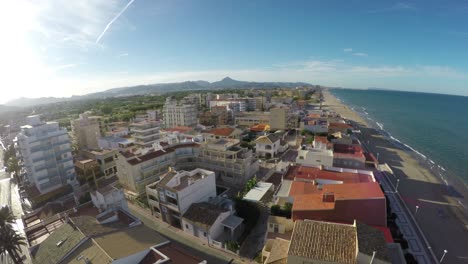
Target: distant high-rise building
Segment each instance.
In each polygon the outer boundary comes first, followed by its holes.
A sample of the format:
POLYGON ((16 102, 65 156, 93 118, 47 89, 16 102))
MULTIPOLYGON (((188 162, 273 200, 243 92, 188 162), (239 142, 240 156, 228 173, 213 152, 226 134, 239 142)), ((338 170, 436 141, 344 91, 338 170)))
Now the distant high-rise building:
POLYGON ((17 137, 19 148, 27 173, 27 177, 30 183, 38 189, 40 193, 46 193, 62 186, 68 183, 74 183, 76 178, 71 149, 70 139, 66 129, 60 128, 58 122, 42 122, 39 115, 27 117, 27 125, 21 127, 21 131, 17 137))
POLYGON ((100 125, 99 118, 95 117, 91 117, 87 111, 86 113, 80 114, 79 118, 71 121, 71 125, 72 131, 79 148, 82 149, 95 149, 99 148, 98 141, 101 136, 101 130, 100 125))
POLYGON ((197 106, 193 104, 178 104, 177 101, 170 98, 167 98, 163 108, 164 124, 165 127, 168 128, 180 126, 186 126, 191 127, 197 125, 198 121, 197 120, 197 106))

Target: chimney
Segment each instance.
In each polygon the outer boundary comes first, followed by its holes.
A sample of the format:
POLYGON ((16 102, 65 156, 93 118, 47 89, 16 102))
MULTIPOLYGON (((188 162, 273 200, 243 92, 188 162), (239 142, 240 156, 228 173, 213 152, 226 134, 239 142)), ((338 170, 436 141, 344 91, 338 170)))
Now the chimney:
POLYGON ((333 202, 335 201, 334 197, 334 193, 325 192, 323 195, 323 202, 333 202))

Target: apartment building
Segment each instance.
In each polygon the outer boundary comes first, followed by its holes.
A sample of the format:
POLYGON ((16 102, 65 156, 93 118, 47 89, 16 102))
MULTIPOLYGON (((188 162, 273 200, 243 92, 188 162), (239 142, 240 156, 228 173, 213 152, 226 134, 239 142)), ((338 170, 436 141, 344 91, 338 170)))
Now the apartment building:
POLYGON ((91 117, 89 111, 79 115, 79 118, 71 121, 71 126, 73 134, 77 144, 80 149, 94 149, 98 148, 98 141, 101 136, 101 130, 100 121, 98 117, 91 117))
POLYGON ((281 106, 283 107, 274 107, 270 109, 270 125, 271 129, 276 130, 283 130, 295 128, 298 126, 298 119, 296 115, 294 115, 290 108, 286 106, 281 106))
POLYGON ((241 186, 249 179, 255 175, 259 168, 258 160, 254 157, 252 151, 246 148, 239 147, 239 140, 235 139, 220 139, 204 143, 200 145, 199 154, 197 161, 199 167, 216 172, 217 180, 225 184, 232 185, 241 186))
POLYGON ((177 103, 177 101, 169 97, 167 98, 163 108, 164 127, 168 128, 180 126, 187 126, 191 127, 197 125, 197 105, 189 104, 177 103))
POLYGON ((235 119, 235 124, 239 126, 246 127, 250 127, 261 124, 270 125, 270 112, 245 112, 247 113, 242 113, 236 116, 235 119))
POLYGON ((117 173, 116 160, 118 154, 118 150, 108 149, 105 149, 101 150, 82 151, 82 155, 87 158, 90 159, 96 160, 99 166, 100 173, 107 178, 109 177, 116 176, 117 173))
POLYGON ((122 152, 117 155, 116 165, 117 169, 117 176, 119 181, 129 194, 135 196, 142 195, 145 191, 145 186, 159 180, 161 175, 162 175, 168 171, 169 167, 174 167, 177 163, 179 168, 186 168, 195 165, 195 159, 198 154, 198 148, 199 144, 195 143, 179 143, 181 144, 172 145, 164 149, 159 149, 145 150, 141 152, 122 152))
POLYGON ((193 203, 206 202, 215 197, 216 197, 216 181, 214 172, 198 168, 190 171, 176 171, 171 168, 160 180, 150 185, 146 186, 146 193, 148 198, 148 202, 154 216, 160 217, 164 221, 181 229, 182 216, 189 208, 193 203))
POLYGON ((160 125, 160 121, 156 121, 142 120, 144 121, 135 122, 130 125, 130 130, 137 146, 142 147, 150 147, 161 138, 160 125))
POLYGON ((68 183, 76 183, 76 177, 71 150, 71 143, 66 129, 60 128, 58 122, 43 122, 39 115, 27 117, 27 125, 21 127, 21 131, 17 136, 17 141, 19 148, 27 174, 27 178, 30 184, 36 187, 40 193, 46 193, 62 186, 68 183))

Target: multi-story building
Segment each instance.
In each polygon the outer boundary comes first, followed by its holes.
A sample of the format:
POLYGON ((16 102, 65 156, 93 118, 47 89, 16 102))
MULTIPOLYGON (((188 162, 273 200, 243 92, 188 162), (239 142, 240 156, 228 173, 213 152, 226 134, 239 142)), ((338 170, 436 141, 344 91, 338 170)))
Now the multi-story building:
POLYGON ((245 112, 247 113, 242 113, 236 116, 235 119, 235 124, 239 126, 248 127, 252 127, 252 126, 261 124, 270 125, 270 113, 268 112, 245 112))
POLYGON ((81 149, 94 149, 98 148, 98 141, 101 136, 101 129, 100 122, 99 118, 89 116, 89 112, 84 112, 86 113, 80 114, 79 118, 71 121, 71 125, 72 131, 78 146, 81 149))
POLYGON ((130 129, 133 134, 133 137, 137 146, 141 147, 150 147, 161 138, 160 126, 160 122, 154 121, 145 120, 143 121, 137 122, 130 124, 130 129))
POLYGON ((96 160, 99 166, 100 173, 107 178, 110 177, 117 175, 116 159, 118 152, 117 150, 109 149, 104 149, 102 150, 83 151, 82 154, 85 158, 96 160))
POLYGON ((187 126, 191 127, 197 125, 197 105, 191 104, 178 104, 177 101, 169 97, 164 105, 163 109, 164 127, 168 128, 180 126, 187 126))
POLYGON ((176 171, 172 169, 167 172, 160 180, 150 185, 146 186, 146 193, 148 198, 148 202, 154 215, 174 226, 181 228, 181 217, 189 208, 192 203, 206 202, 215 197, 216 197, 216 181, 214 172, 197 168, 191 171, 176 171))
POLYGON ((270 109, 270 125, 271 129, 276 130, 284 130, 294 128, 296 128, 298 124, 298 120, 297 116, 294 116, 294 115, 289 107, 274 107, 270 109))
POLYGON ((172 145, 164 149, 160 149, 146 150, 139 154, 130 152, 122 152, 117 155, 117 177, 124 188, 131 194, 135 196, 142 195, 145 191, 145 186, 158 180, 159 180, 160 176, 167 172, 169 167, 173 167, 177 164, 179 168, 193 167, 195 164, 195 159, 198 154, 198 144, 194 143, 182 143, 180 144, 172 145))
POLYGON ((68 183, 76 183, 76 178, 71 149, 70 139, 66 130, 59 127, 58 122, 42 122, 39 115, 27 117, 27 125, 21 127, 21 131, 17 137, 19 148, 27 173, 27 178, 30 184, 35 186, 41 193, 46 193, 62 186, 68 183))
POLYGON ((253 155, 252 151, 248 149, 239 146, 239 140, 235 139, 221 139, 203 143, 200 147, 200 152, 197 161, 199 167, 216 172, 217 180, 228 185, 235 185, 239 186, 244 184, 249 179, 258 171, 259 167, 258 160, 253 155))

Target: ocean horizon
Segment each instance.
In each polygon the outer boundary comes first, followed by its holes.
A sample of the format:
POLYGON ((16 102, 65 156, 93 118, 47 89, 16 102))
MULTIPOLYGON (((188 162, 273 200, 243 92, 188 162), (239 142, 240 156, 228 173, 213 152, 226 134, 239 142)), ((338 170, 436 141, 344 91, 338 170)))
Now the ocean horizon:
POLYGON ((468 111, 468 97, 462 96, 386 90, 375 90, 331 89, 330 91, 335 97, 365 118, 370 125, 385 131, 394 140, 411 150, 429 165, 437 168, 442 177, 454 177, 460 179, 466 186, 468 182, 468 119, 465 115, 468 111))

